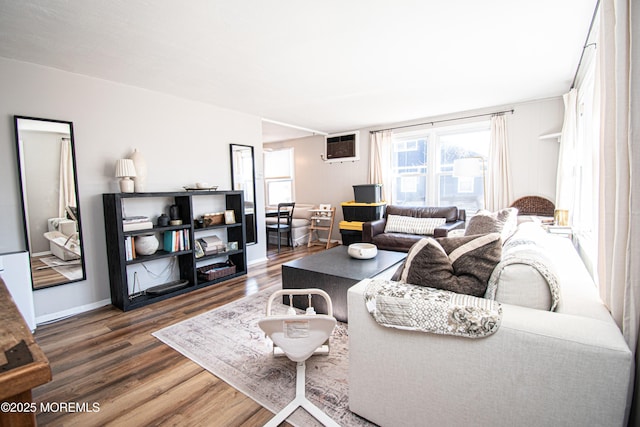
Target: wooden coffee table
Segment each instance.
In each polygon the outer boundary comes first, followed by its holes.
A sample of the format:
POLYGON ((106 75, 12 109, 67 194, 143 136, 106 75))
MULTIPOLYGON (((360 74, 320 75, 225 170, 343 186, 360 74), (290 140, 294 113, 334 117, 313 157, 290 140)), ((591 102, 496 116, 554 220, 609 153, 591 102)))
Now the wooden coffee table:
MULTIPOLYGON (((382 250, 378 250, 376 258, 366 260, 354 259, 347 254, 347 246, 339 246, 286 263, 282 265, 282 279, 283 289, 319 288, 328 293, 332 300, 334 317, 339 321, 347 322, 347 290, 355 284, 364 279, 373 277, 389 269, 395 270, 406 257, 407 253, 382 250)), ((327 307, 322 298, 313 297, 312 302, 317 313, 327 313, 327 307)), ((294 296, 294 307, 305 309, 308 305, 307 296, 294 296)), ((289 304, 288 297, 284 297, 284 303, 289 304)))

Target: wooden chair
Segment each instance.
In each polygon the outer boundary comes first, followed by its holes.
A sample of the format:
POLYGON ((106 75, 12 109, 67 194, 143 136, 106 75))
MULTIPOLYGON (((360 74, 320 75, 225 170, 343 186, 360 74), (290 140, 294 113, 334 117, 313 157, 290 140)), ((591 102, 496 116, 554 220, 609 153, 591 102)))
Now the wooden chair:
POLYGON ((277 224, 266 224, 267 240, 268 242, 268 236, 270 232, 275 232, 277 235, 278 252, 280 252, 281 246, 281 236, 283 233, 287 233, 289 246, 293 246, 292 237, 292 221, 295 202, 289 203, 279 203, 277 213, 277 224))
POLYGON ((510 207, 514 207, 518 209, 518 215, 531 215, 553 217, 554 215, 555 207, 554 203, 547 199, 539 196, 527 196, 520 198, 513 202, 510 207))

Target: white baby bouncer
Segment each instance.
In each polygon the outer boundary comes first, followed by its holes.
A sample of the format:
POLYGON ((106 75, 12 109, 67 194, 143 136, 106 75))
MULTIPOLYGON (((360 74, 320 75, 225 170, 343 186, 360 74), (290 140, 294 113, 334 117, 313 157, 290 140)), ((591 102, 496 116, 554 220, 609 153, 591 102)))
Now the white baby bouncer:
POLYGON ((293 361, 297 362, 296 397, 264 426, 276 427, 295 411, 298 407, 302 407, 325 426, 338 426, 338 424, 305 397, 305 361, 314 354, 328 354, 329 348, 327 342, 336 324, 336 320, 333 316, 332 304, 329 296, 326 292, 319 289, 288 289, 275 291, 270 297, 267 304, 267 316, 258 322, 259 326, 273 342, 274 354, 282 353, 293 361), (271 315, 272 301, 284 295, 289 295, 290 306, 286 315, 271 315), (308 295, 309 305, 304 314, 297 314, 292 305, 294 295, 308 295), (326 300, 328 314, 316 314, 311 304, 311 295, 320 295, 326 300))

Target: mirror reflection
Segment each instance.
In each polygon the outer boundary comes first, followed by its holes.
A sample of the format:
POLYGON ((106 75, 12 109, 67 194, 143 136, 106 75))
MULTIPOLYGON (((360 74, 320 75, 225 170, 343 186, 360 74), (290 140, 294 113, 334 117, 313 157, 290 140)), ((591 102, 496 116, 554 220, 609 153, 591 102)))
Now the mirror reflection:
POLYGON ((20 179, 21 184, 26 245, 30 254, 33 288, 39 289, 86 279, 82 243, 80 215, 78 207, 77 179, 72 122, 14 116, 20 179))
POLYGON ((235 144, 230 144, 232 187, 233 190, 244 191, 245 212, 246 234, 246 244, 257 244, 257 234, 255 212, 255 176, 254 147, 245 145, 235 144))

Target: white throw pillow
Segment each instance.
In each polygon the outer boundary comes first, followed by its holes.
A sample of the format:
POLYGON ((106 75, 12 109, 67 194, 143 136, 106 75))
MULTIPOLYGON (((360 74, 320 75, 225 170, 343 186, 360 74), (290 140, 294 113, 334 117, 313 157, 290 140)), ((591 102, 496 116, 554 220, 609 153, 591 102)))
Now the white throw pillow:
POLYGON ((434 229, 446 223, 446 218, 420 218, 396 215, 388 215, 385 227, 385 233, 394 233, 392 232, 423 235, 433 235, 434 229))

